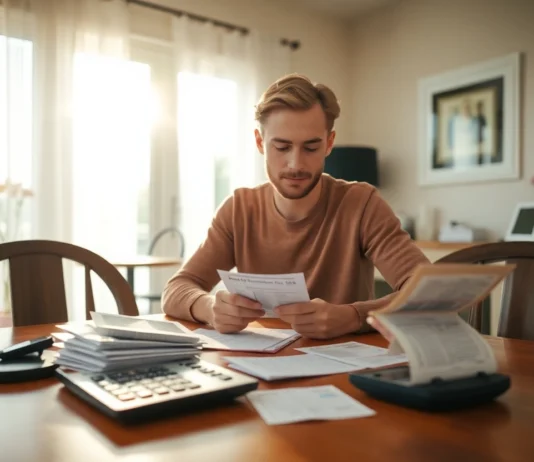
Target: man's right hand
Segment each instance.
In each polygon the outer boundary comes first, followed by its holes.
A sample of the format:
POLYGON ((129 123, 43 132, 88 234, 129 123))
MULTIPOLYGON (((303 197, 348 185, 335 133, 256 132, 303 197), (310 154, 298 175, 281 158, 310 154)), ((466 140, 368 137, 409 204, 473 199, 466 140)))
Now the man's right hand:
POLYGON ((222 333, 233 333, 238 332, 246 328, 248 324, 262 317, 265 313, 260 303, 240 295, 231 293, 225 290, 219 290, 216 294, 214 299, 210 324, 218 331, 222 333))
POLYGON ((371 316, 369 316, 366 320, 369 325, 374 328, 387 340, 391 343, 394 339, 394 335, 377 319, 371 316))

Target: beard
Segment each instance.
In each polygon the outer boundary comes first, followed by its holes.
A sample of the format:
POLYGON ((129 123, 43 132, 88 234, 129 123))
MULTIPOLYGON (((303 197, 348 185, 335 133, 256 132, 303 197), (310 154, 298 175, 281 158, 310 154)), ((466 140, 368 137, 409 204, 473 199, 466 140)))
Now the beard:
POLYGON ((290 171, 282 172, 278 175, 274 175, 267 165, 266 169, 268 177, 271 183, 280 195, 286 199, 295 200, 301 199, 305 197, 313 190, 320 180, 323 172, 322 169, 314 173, 301 170, 295 171, 290 171), (301 185, 294 187, 286 183, 284 179, 302 179, 304 180, 301 185))

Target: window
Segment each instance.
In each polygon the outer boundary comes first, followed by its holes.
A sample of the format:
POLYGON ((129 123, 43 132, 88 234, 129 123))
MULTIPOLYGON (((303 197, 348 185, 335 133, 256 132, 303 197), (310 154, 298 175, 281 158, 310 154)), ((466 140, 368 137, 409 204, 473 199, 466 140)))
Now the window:
POLYGON ((184 233, 186 245, 186 257, 190 256, 202 241, 210 224, 214 211, 232 191, 232 170, 236 160, 238 137, 237 104, 237 83, 231 80, 181 71, 178 75, 178 133, 179 163, 179 184, 181 208, 181 227, 184 233))
POLYGON ((151 88, 150 67, 146 64, 114 59, 97 55, 77 54, 75 58, 74 75, 74 140, 73 159, 74 209, 73 213, 74 235, 79 240, 89 242, 106 252, 131 255, 137 252, 145 253, 148 245, 148 204, 146 199, 150 177, 150 142, 153 102, 151 88))
MULTIPOLYGON (((148 198, 150 181, 151 131, 155 105, 152 91, 150 66, 143 63, 121 60, 103 56, 78 53, 74 59, 73 132, 73 196, 72 205, 73 241, 98 253, 112 263, 117 258, 131 258, 138 254, 147 254, 149 238, 149 205, 148 198)), ((99 279, 95 278, 93 282, 96 306, 108 306, 113 312, 115 305, 110 293, 99 279)), ((75 280, 74 318, 83 315, 83 290, 83 275, 80 271, 75 280)), ((136 293, 148 293, 149 277, 136 270, 135 289, 136 293)))
MULTIPOLYGON (((32 189, 32 50, 32 42, 15 38, 10 38, 0 35, 0 184, 10 183, 15 184, 20 184, 27 189, 32 189)), ((0 198, 0 230, 7 239, 14 239, 16 231, 19 238, 28 238, 30 231, 30 208, 24 203, 20 211, 15 210, 16 204, 12 201, 8 204, 4 194, 0 198), (7 228, 9 214, 9 233, 7 228)))
MULTIPOLYGON (((0 184, 19 184, 26 189, 32 189, 32 47, 31 41, 8 37, 0 35, 0 184)), ((6 194, 0 194, 0 241, 18 238, 29 238, 31 230, 31 211, 28 201, 21 201, 14 198, 8 198, 6 194)), ((7 306, 9 295, 4 281, 7 274, 7 264, 0 264, 0 311, 7 306)))
POLYGON ((30 41, 13 38, 9 38, 0 35, 0 173, 0 182, 4 182, 9 177, 13 183, 22 183, 24 187, 31 188, 32 142, 32 45, 30 41))

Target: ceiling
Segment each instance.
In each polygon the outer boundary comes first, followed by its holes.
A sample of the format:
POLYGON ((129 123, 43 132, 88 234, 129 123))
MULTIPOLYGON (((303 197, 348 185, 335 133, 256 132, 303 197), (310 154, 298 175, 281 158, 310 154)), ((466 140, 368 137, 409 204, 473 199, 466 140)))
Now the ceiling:
POLYGON ((327 14, 338 19, 351 20, 374 9, 396 2, 397 0, 286 0, 284 1, 292 2, 295 6, 327 14))

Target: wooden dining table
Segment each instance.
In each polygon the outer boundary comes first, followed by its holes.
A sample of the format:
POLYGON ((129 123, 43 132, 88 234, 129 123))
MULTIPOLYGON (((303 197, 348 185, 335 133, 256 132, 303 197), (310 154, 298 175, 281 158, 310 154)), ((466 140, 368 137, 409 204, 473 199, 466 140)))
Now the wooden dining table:
POLYGON ((135 268, 152 268, 175 267, 180 267, 183 263, 183 259, 176 257, 166 257, 147 255, 133 255, 135 256, 119 257, 109 260, 116 268, 126 268, 126 278, 135 294, 135 268))
MULTIPOLYGON (((351 385, 347 374, 260 383, 259 389, 270 389, 331 384, 377 412, 375 416, 335 421, 313 421, 284 425, 268 426, 244 397, 225 405, 131 426, 124 426, 109 418, 76 397, 54 378, 15 384, 0 384, 0 460, 7 462, 61 462, 100 461, 155 462, 212 461, 221 462, 290 461, 294 462, 315 461, 461 462, 534 461, 534 342, 491 337, 487 337, 501 371, 511 377, 511 388, 494 402, 470 409, 437 413, 427 413, 397 406, 373 399, 351 385)), ((26 327, 0 329, 0 346, 48 334, 57 330, 52 324, 26 327)), ((300 354, 294 348, 353 340, 385 347, 385 340, 377 333, 361 335, 350 335, 326 342, 301 338, 277 354, 300 354)), ((203 360, 224 365, 223 357, 233 353, 208 351, 201 354, 203 360)), ((261 324, 277 327, 281 321, 269 320, 261 324)), ((184 323, 192 329, 194 324, 184 323)))

